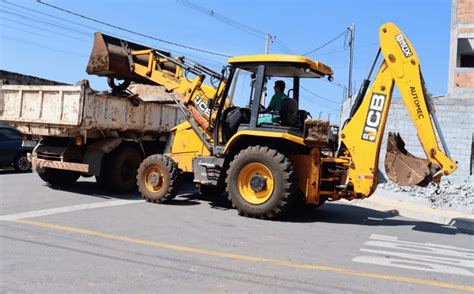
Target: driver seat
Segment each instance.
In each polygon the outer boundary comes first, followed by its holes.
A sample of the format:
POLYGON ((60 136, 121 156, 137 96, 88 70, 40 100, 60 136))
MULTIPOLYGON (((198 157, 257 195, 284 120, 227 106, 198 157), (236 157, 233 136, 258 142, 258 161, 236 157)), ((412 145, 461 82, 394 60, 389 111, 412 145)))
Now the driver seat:
POLYGON ((296 124, 298 117, 298 103, 295 99, 287 98, 286 98, 282 100, 282 102, 281 109, 279 113, 281 121, 281 125, 284 126, 292 126, 296 124))

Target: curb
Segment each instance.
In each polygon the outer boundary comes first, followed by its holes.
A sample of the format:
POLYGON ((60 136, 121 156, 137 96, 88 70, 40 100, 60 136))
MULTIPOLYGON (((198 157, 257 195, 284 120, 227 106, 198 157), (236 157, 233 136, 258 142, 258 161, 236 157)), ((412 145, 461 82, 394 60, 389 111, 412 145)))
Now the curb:
POLYGON ((397 211, 400 216, 406 217, 423 221, 441 224, 472 232, 474 232, 474 216, 471 214, 467 214, 459 212, 436 209, 404 201, 389 198, 377 195, 374 195, 369 198, 360 200, 354 200, 350 201, 346 200, 342 200, 342 202, 352 205, 376 210, 381 211, 393 210, 397 211))

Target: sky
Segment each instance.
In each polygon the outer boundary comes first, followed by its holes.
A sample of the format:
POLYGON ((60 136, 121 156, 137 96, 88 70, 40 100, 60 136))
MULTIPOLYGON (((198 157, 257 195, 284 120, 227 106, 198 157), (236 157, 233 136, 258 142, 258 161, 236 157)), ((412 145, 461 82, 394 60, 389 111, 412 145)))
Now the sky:
MULTIPOLYGON (((353 78, 357 88, 367 76, 378 48, 378 30, 384 22, 394 22, 410 40, 418 54, 424 78, 431 93, 435 95, 441 95, 447 92, 451 6, 450 0, 387 0, 383 1, 315 0, 252 0, 205 0, 188 2, 213 11, 218 15, 211 16, 174 0, 137 0, 131 1, 113 0, 42 0, 47 3, 111 24, 176 43, 233 56, 264 53, 265 37, 259 32, 268 32, 280 42, 270 44, 269 53, 287 53, 304 54, 341 35, 352 22, 356 25, 353 78), (243 30, 241 24, 251 28, 253 33, 243 30), (232 21, 239 23, 235 28, 232 21)), ((93 31, 100 31, 184 56, 217 70, 226 64, 226 57, 199 52, 145 38, 77 17, 41 4, 34 0, 0 0, 0 69, 26 74, 73 84, 83 79, 88 79, 95 90, 104 90, 108 88, 104 78, 89 76, 85 71, 93 41, 93 31)), ((332 84, 325 79, 306 81, 302 83, 308 91, 301 91, 300 107, 309 111, 315 117, 329 118, 336 122, 343 96, 343 87, 347 85, 349 56, 346 36, 344 35, 335 41, 308 56, 333 68, 335 80, 332 84)))

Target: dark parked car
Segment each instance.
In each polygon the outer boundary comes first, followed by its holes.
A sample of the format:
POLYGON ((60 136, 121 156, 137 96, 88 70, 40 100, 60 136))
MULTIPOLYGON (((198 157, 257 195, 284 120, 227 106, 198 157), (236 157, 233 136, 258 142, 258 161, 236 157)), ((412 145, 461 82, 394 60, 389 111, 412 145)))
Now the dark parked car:
POLYGON ((9 166, 13 165, 14 169, 20 172, 25 172, 31 170, 31 162, 27 158, 27 153, 31 153, 37 142, 32 140, 23 140, 23 134, 19 131, 11 127, 3 125, 0 125, 0 166, 9 166))

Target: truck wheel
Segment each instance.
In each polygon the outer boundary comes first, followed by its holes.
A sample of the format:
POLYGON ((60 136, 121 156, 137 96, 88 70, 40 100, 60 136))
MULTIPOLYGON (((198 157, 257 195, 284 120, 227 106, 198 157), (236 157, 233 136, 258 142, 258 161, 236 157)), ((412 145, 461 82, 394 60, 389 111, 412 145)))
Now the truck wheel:
POLYGON ((265 219, 275 218, 286 214, 293 204, 296 193, 296 174, 293 166, 291 162, 287 157, 273 149, 267 147, 257 146, 253 146, 241 151, 232 161, 227 172, 227 190, 229 194, 229 198, 233 206, 238 210, 239 214, 244 216, 265 219))
POLYGON ((141 162, 142 158, 138 151, 135 148, 127 146, 123 146, 115 150, 105 158, 104 165, 101 176, 99 176, 99 183, 103 182, 108 189, 117 193, 128 193, 136 190, 136 180, 137 170, 141 162))
POLYGON ((149 202, 160 203, 173 199, 177 195, 181 181, 181 171, 172 159, 163 155, 156 154, 148 157, 142 162, 138 170, 137 179, 138 188, 143 197, 149 202))
POLYGON ((31 168, 31 163, 28 159, 26 154, 20 154, 15 157, 13 164, 14 169, 19 172, 26 172, 30 170, 31 168))
POLYGON ((72 184, 76 182, 80 176, 78 172, 66 170, 53 169, 49 168, 39 168, 39 166, 36 170, 40 178, 44 181, 54 186, 63 186, 72 184))

